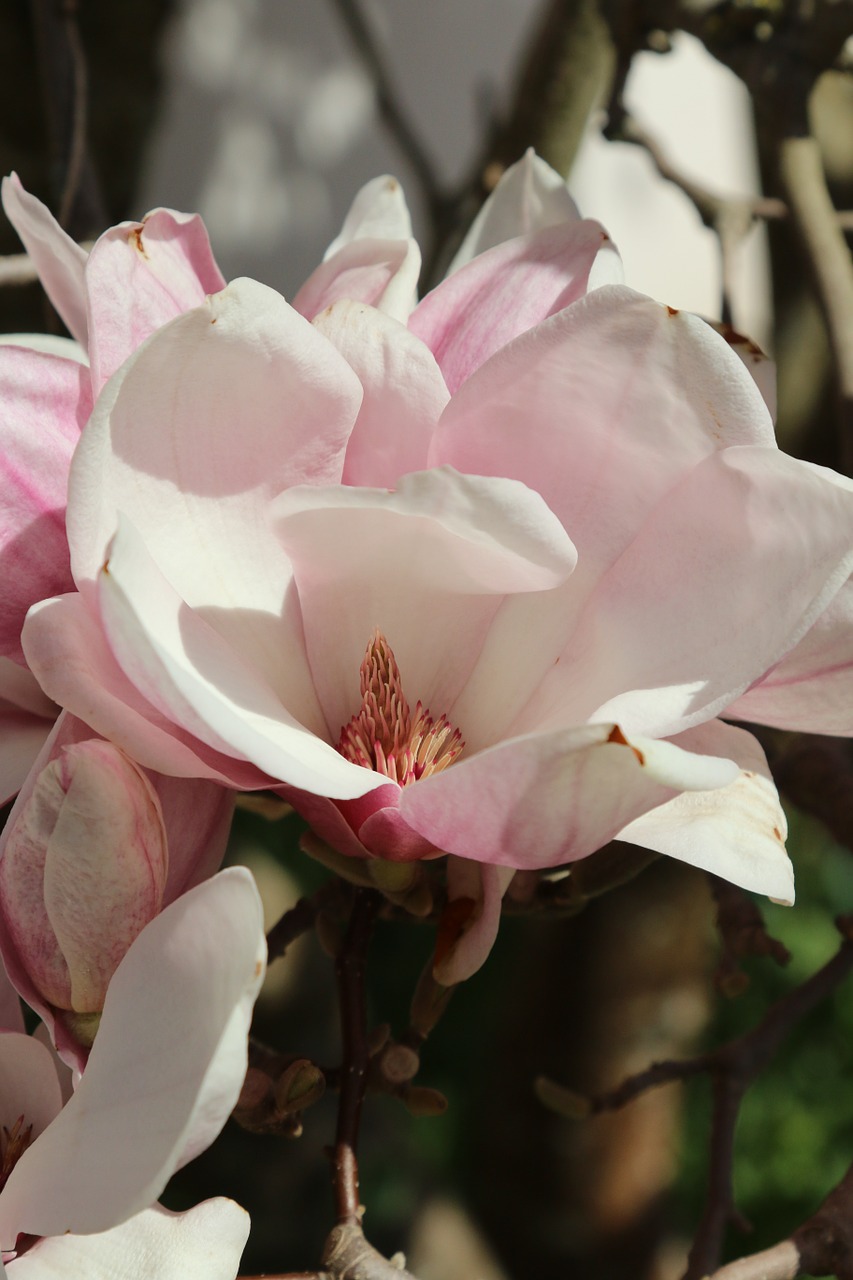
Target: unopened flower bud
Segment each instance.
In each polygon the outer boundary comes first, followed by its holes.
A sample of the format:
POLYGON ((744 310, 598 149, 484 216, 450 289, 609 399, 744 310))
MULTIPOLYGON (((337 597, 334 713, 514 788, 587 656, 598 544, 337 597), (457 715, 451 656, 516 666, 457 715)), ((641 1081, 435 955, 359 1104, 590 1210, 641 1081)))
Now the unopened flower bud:
POLYGON ((321 1069, 307 1059, 298 1059, 287 1067, 276 1083, 274 1090, 274 1097, 278 1113, 282 1115, 300 1111, 317 1101, 325 1091, 325 1077, 321 1069))
POLYGON ((414 1085, 409 1087, 404 1096, 405 1105, 410 1113, 416 1117, 435 1117, 445 1113, 449 1105, 446 1097, 439 1091, 431 1087, 414 1085))
POLYGON ((381 1055, 380 1066, 382 1074, 388 1082, 395 1085, 407 1082, 413 1078, 418 1072, 420 1065, 419 1055, 411 1048, 405 1044, 392 1043, 387 1046, 381 1055))
POLYGON ((111 976, 137 935, 161 909, 167 870, 167 845, 159 801, 149 781, 137 766, 112 744, 96 739, 68 746, 40 772, 31 793, 14 818, 0 865, 0 912, 2 924, 40 998, 56 1009, 84 1015, 100 1014, 111 976))

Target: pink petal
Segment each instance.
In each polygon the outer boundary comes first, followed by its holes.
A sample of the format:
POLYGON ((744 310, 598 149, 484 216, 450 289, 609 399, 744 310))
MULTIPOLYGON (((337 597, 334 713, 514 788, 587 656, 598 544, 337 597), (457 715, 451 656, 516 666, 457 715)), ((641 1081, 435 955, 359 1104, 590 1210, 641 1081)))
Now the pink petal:
POLYGON ((294 310, 311 320, 329 306, 343 299, 358 301, 375 307, 404 322, 414 306, 416 285, 420 269, 420 254, 414 241, 367 239, 358 239, 344 246, 315 270, 293 299, 294 310))
POLYGON ((762 893, 787 904, 794 901, 794 872, 785 850, 786 819, 761 745, 750 734, 718 721, 711 721, 676 737, 673 742, 689 751, 724 753, 742 768, 736 780, 716 790, 684 793, 632 821, 619 834, 619 838, 657 851, 706 870, 748 890, 762 893))
POLYGON ((66 493, 71 456, 92 405, 88 370, 77 362, 22 348, 0 345, 0 396, 4 408, 0 476, 4 500, 0 516, 0 551, 3 567, 4 603, 0 628, 0 652, 23 662, 20 635, 27 609, 36 601, 72 587, 65 527, 66 493))
POLYGON ((47 295, 71 333, 85 348, 87 344, 87 323, 84 272, 87 255, 63 230, 44 204, 24 190, 16 173, 2 180, 2 201, 5 212, 14 226, 34 264, 47 295))
POLYGON ((176 319, 158 332, 127 362, 102 393, 75 457, 70 482, 68 528, 76 582, 96 579, 121 512, 139 529, 154 560, 188 605, 206 608, 210 622, 241 652, 248 653, 270 680, 277 672, 289 690, 299 688, 310 698, 310 682, 304 669, 283 672, 280 654, 288 646, 297 661, 298 619, 282 608, 290 573, 285 553, 269 528, 268 506, 272 497, 293 484, 339 482, 346 445, 362 397, 359 381, 339 353, 272 290, 249 280, 236 281, 202 307, 176 319))
POLYGON ((157 208, 139 222, 124 222, 108 230, 95 244, 85 268, 89 303, 90 353, 93 383, 96 392, 149 335, 175 317, 203 303, 206 295, 219 292, 226 284, 213 257, 206 229, 200 217, 157 208))
POLYGON ((328 247, 322 265, 311 275, 294 300, 295 308, 311 319, 334 301, 346 298, 371 304, 404 323, 415 304, 421 254, 412 236, 411 222, 402 189, 396 179, 386 175, 370 180, 356 195, 339 235, 328 247))
POLYGON ((210 1199, 183 1213, 173 1213, 156 1204, 108 1231, 87 1235, 54 1236, 43 1239, 22 1256, 7 1264, 9 1280, 65 1280, 72 1275, 90 1280, 235 1280, 250 1226, 248 1214, 230 1199, 210 1199))
MULTIPOLYGON (((37 829, 35 835, 47 836, 43 878, 44 907, 69 972, 71 1007, 79 1012, 99 1012, 112 974, 136 937, 161 908, 168 867, 167 838, 159 803, 151 783, 126 755, 105 741, 96 739, 67 748, 49 768, 64 794, 50 833, 37 829)), ((10 862, 13 834, 0 864, 0 876, 10 862)), ((23 910, 18 911, 19 922, 26 918, 23 910)))
POLYGON ((596 285, 618 279, 621 272, 612 242, 597 222, 581 221, 545 229, 532 237, 520 237, 490 249, 441 283, 420 302, 410 317, 409 327, 433 352, 452 393, 487 359, 515 338, 571 304, 596 285), (595 280, 590 280, 595 266, 595 280))
POLYGON ((11 1129, 21 1116, 25 1127, 32 1125, 34 1139, 38 1138, 59 1113, 62 1103, 60 1084, 51 1054, 45 1046, 32 1037, 12 1030, 2 1030, 0 1034, 0 1131, 11 1129))
POLYGON ((118 665, 101 626, 80 595, 72 594, 37 605, 28 618, 24 634, 28 660, 43 686, 63 707, 119 746, 144 766, 181 777, 212 778, 231 786, 248 789, 265 786, 270 780, 257 769, 218 753, 172 723, 140 694, 118 665))
POLYGON ((504 171, 497 185, 476 216, 446 274, 451 275, 474 258, 499 244, 518 236, 530 236, 549 227, 580 221, 580 214, 569 192, 564 178, 529 148, 521 159, 504 171))
POLYGON ((460 898, 470 898, 476 903, 471 919, 453 944, 450 951, 437 962, 433 970, 436 980, 447 987, 470 978, 484 963, 495 942, 500 922, 502 899, 516 869, 476 863, 450 856, 447 862, 448 900, 452 902, 460 898))
POLYGON ((270 776, 328 795, 348 798, 368 790, 371 775, 348 762, 289 712, 262 678, 212 628, 188 608, 157 569, 130 523, 122 521, 100 581, 100 607, 110 644, 123 670, 142 694, 155 708, 215 750, 250 762, 270 776))
POLYGON ((538 491, 568 529, 581 555, 577 573, 591 582, 618 557, 666 491, 710 452, 735 444, 775 445, 772 423, 754 383, 727 345, 699 318, 675 312, 627 289, 606 286, 514 342, 478 372, 452 399, 436 431, 430 464, 447 463, 473 474, 513 476, 538 491))
POLYGON ((614 724, 598 724, 512 740, 455 763, 451 768, 403 789, 399 812, 413 828, 439 848, 464 858, 505 867, 543 867, 584 858, 609 840, 632 819, 671 798, 678 791, 711 789, 728 784, 737 775, 737 766, 728 760, 690 754, 669 743, 624 736, 614 724))
POLYGON ((231 828, 236 796, 234 791, 204 779, 175 778, 152 772, 149 777, 160 802, 169 853, 168 875, 162 900, 167 904, 213 875, 222 864, 231 828))
POLYGON ((175 1169, 210 1144, 228 1117, 239 1095, 247 1064, 247 1035, 253 1004, 263 976, 265 949, 261 904, 251 876, 243 868, 230 868, 176 900, 140 934, 112 978, 98 1033, 83 1076, 70 1101, 14 1168, 0 1200, 0 1237, 8 1248, 20 1231, 45 1236, 106 1231, 154 1202, 175 1169))
POLYGON ((824 609, 853 569, 853 486, 772 449, 740 446, 709 456, 664 498, 631 545, 593 593, 563 660, 553 668, 517 723, 517 731, 593 719, 617 719, 627 732, 669 736, 719 714, 803 635, 824 609))
POLYGON ((294 569, 312 672, 333 742, 359 705, 359 667, 375 627, 382 629, 400 665, 406 695, 413 707, 420 698, 436 718, 448 709, 463 686, 504 593, 545 591, 565 580, 574 568, 575 551, 565 532, 537 495, 512 481, 460 476, 447 467, 403 477, 395 491, 348 488, 303 488, 283 494, 276 505, 277 526, 294 569))
POLYGON ((326 309, 315 321, 315 326, 330 340, 356 372, 364 390, 364 398, 348 444, 342 479, 346 485, 393 487, 401 475, 425 468, 431 435, 450 396, 431 351, 396 320, 365 304, 341 301, 326 309))
POLYGON ((853 735, 853 583, 849 579, 792 651, 727 709, 726 716, 805 732, 846 736, 853 735))

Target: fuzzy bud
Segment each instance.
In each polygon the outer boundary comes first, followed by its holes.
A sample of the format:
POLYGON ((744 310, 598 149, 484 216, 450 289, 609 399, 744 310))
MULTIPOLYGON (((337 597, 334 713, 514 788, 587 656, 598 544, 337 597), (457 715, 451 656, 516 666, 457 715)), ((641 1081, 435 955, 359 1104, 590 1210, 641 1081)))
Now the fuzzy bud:
POLYGON ((167 844, 159 801, 148 779, 128 757, 107 741, 95 739, 65 747, 39 774, 32 791, 14 817, 0 865, 0 910, 3 926, 39 996, 56 1009, 87 1015, 100 1013, 111 976, 137 935, 161 909, 168 866, 167 844))

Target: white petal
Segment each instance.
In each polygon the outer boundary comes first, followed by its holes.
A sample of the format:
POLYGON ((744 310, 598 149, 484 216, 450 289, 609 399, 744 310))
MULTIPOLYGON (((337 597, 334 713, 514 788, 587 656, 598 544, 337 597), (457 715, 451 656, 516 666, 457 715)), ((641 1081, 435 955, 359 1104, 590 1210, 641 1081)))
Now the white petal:
POLYGON ((8 1280, 118 1280, 235 1280, 250 1224, 248 1214, 231 1200, 219 1198, 206 1201, 183 1213, 172 1213, 159 1206, 147 1209, 116 1228, 92 1235, 67 1235, 43 1239, 24 1255, 8 1264, 8 1280))
POLYGON ((261 903, 250 874, 241 868, 231 868, 192 890, 165 909, 136 939, 112 979, 95 1043, 78 1088, 64 1109, 17 1163, 0 1198, 0 1241, 11 1248, 19 1232, 45 1236, 106 1231, 153 1203, 175 1170, 213 1140, 236 1103, 246 1070, 248 1029, 254 1000, 263 977, 265 949, 261 903))
POLYGON ((761 746, 752 735, 719 721, 713 721, 682 734, 672 741, 688 750, 723 753, 738 763, 742 770, 734 781, 716 790, 686 792, 629 823, 617 837, 655 850, 711 872, 743 888, 768 895, 778 901, 791 904, 794 899, 794 871, 785 849, 786 819, 761 746))

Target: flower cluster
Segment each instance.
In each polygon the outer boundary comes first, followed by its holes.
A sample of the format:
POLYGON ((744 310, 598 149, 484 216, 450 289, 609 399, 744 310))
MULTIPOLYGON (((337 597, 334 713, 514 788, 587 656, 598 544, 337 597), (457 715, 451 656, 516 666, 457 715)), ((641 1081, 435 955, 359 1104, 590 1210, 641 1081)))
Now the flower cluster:
POLYGON ((246 1022, 264 965, 258 898, 247 874, 219 867, 235 791, 268 789, 290 803, 335 854, 365 862, 445 859, 448 897, 469 902, 435 972, 448 985, 474 973, 495 939, 502 895, 515 873, 571 864, 618 836, 788 902, 794 897, 783 815, 759 742, 731 719, 838 734, 852 733, 853 485, 777 450, 760 355, 731 345, 706 322, 636 294, 622 283, 619 254, 600 224, 580 217, 559 177, 531 155, 504 175, 439 286, 416 301, 419 258, 400 187, 385 177, 364 187, 324 261, 291 302, 255 280, 222 280, 200 219, 162 210, 105 232, 87 257, 13 177, 4 182, 4 204, 74 341, 19 339, 0 347, 5 607, 0 637, 1 782, 5 797, 19 792, 0 850, 0 945, 11 983, 43 1020, 77 1087, 63 1107, 49 1050, 8 1019, 0 1231, 12 1280, 39 1280, 61 1248, 99 1275, 133 1232, 147 1258, 174 1248, 178 1263, 145 1264, 139 1275, 216 1275, 233 1276, 243 1239, 242 1210, 214 1201, 179 1219, 152 1207, 172 1170, 212 1139, 233 1104, 245 1069, 246 1022), (119 1177, 102 1154, 108 1141, 128 1157, 119 1177))

